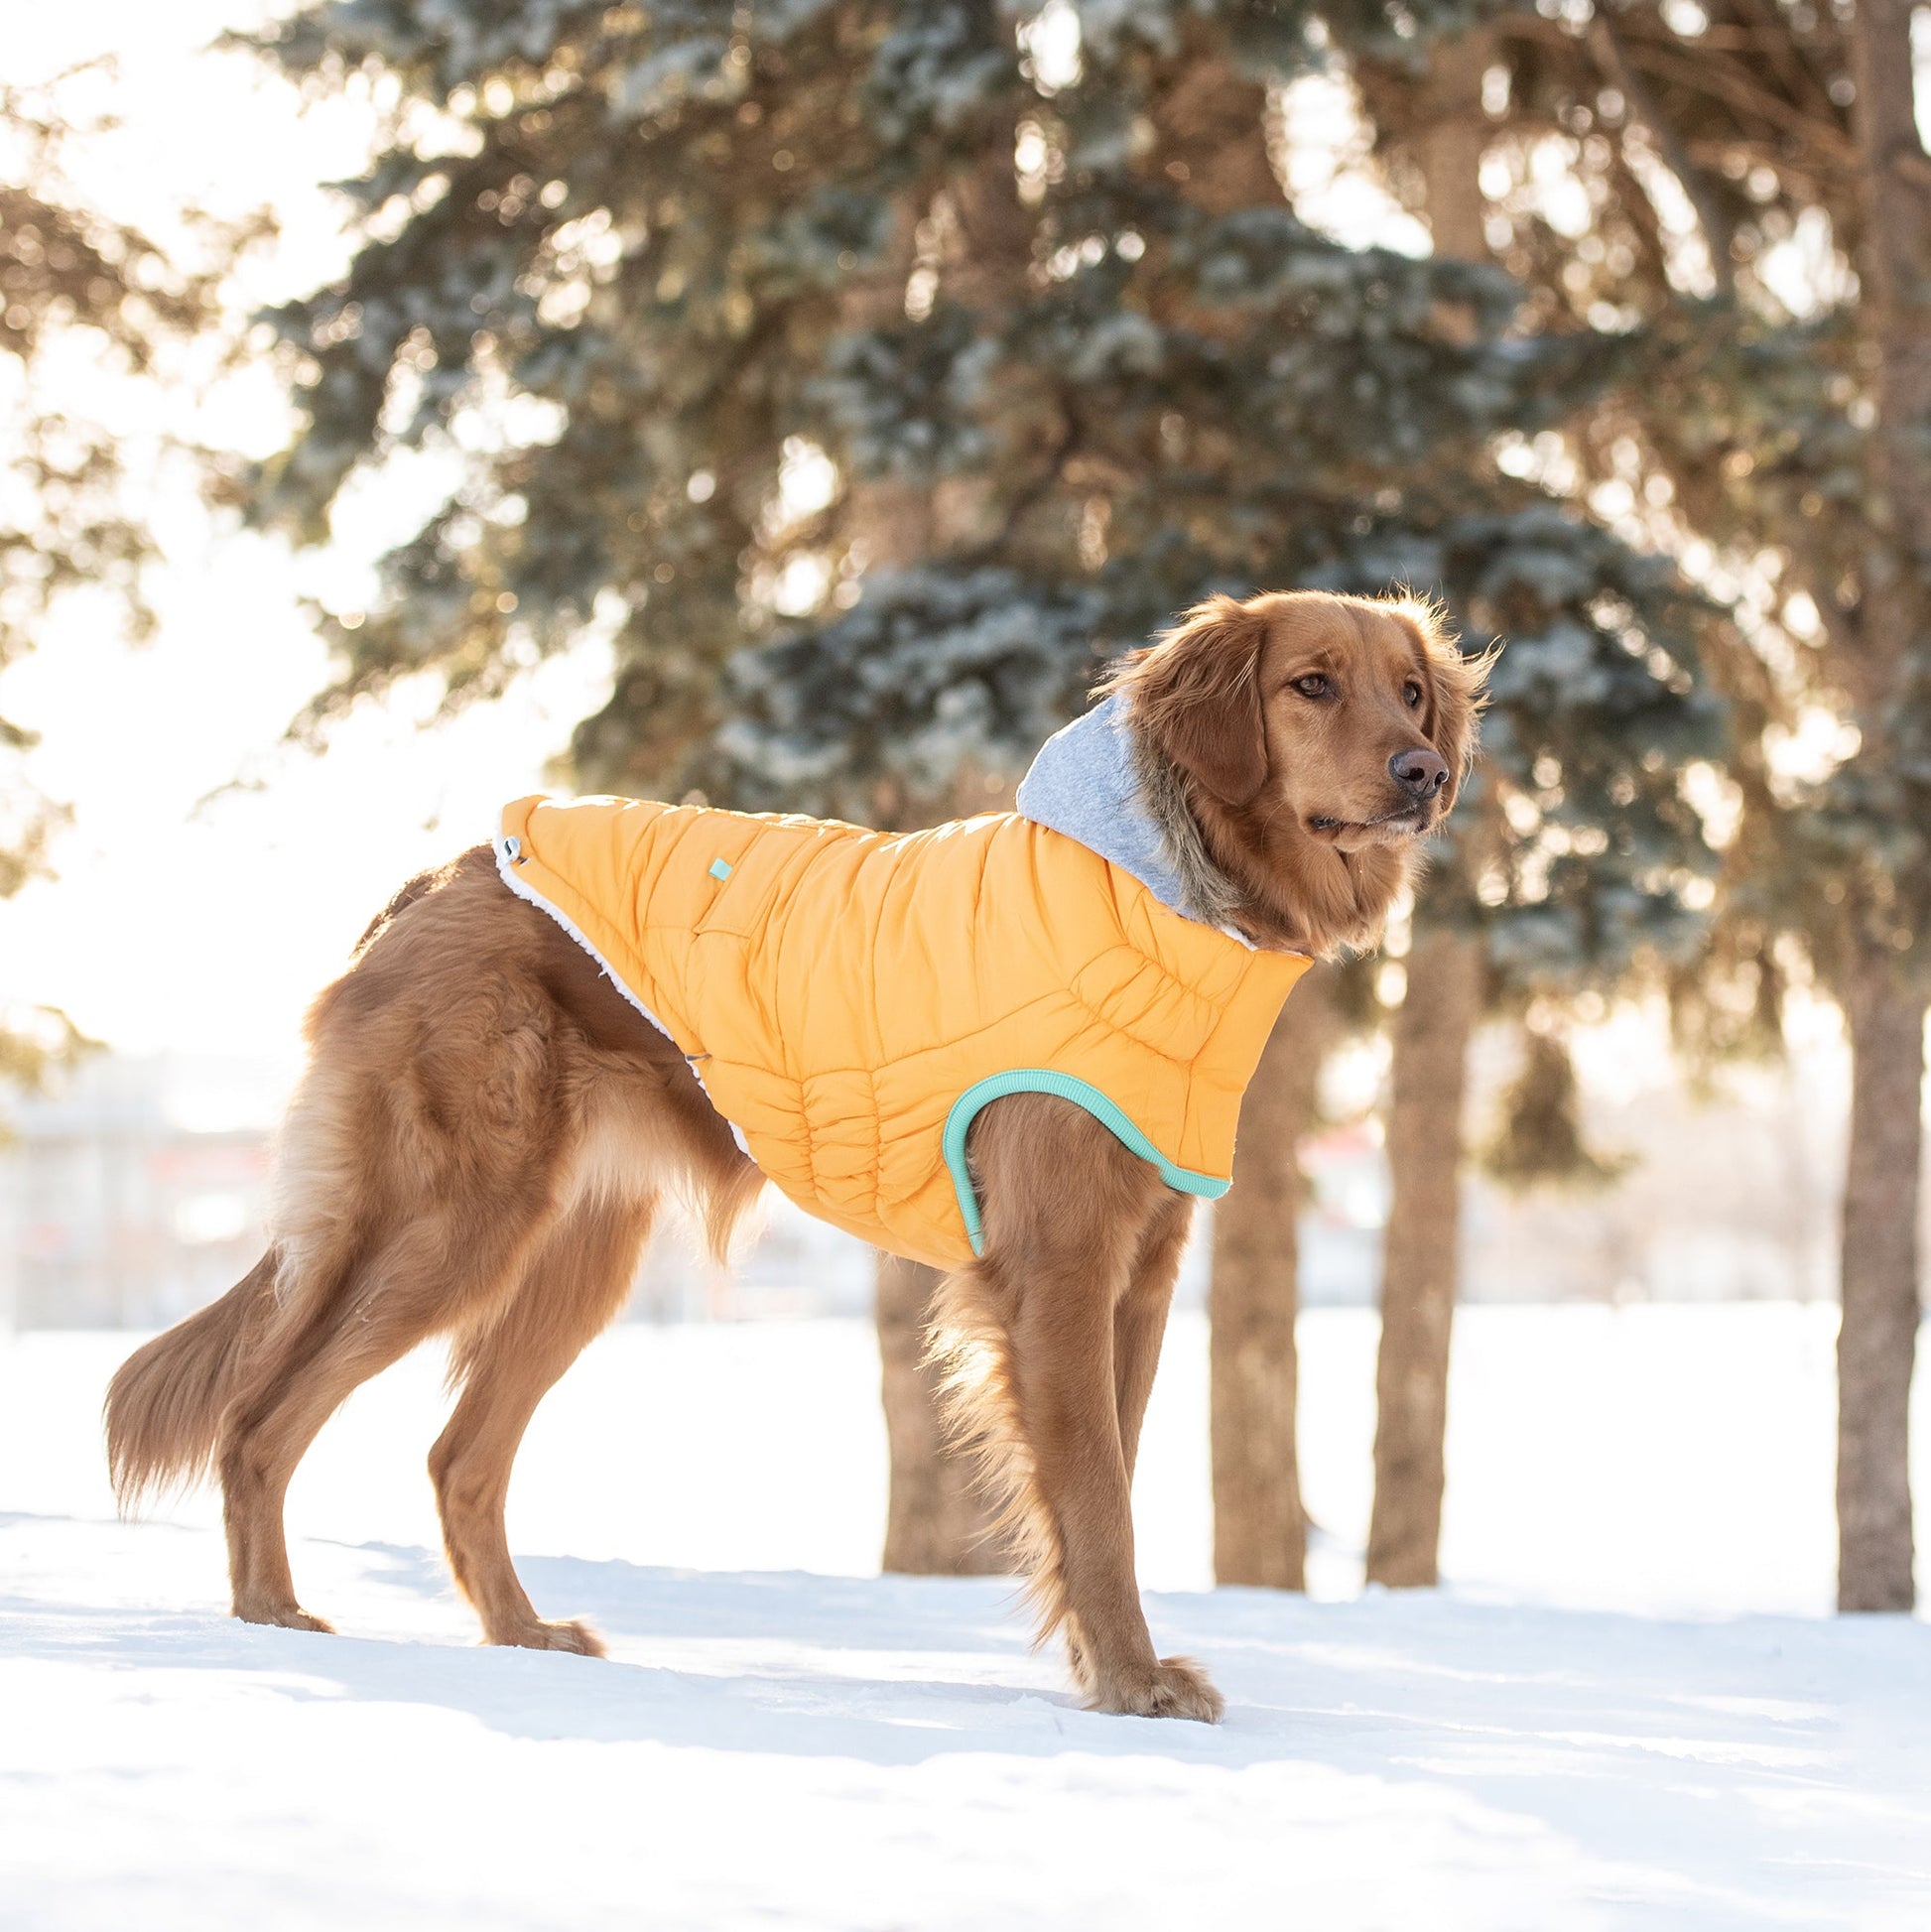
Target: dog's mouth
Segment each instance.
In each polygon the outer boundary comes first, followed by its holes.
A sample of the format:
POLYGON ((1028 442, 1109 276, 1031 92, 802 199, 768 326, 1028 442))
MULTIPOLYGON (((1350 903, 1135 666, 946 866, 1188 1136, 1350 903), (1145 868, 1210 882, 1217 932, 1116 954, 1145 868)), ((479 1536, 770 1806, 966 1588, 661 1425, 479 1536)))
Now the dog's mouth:
POLYGON ((1380 835, 1382 838, 1418 836, 1429 828, 1433 814, 1427 805, 1407 804, 1375 818, 1364 820, 1349 820, 1327 815, 1315 815, 1307 821, 1309 831, 1333 843, 1351 837, 1359 838, 1380 835))

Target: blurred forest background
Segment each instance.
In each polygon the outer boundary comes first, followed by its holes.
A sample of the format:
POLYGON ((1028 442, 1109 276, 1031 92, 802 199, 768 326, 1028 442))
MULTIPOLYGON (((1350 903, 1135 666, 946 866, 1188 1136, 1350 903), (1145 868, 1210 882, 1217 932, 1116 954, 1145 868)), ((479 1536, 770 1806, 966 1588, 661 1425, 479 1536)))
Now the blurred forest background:
MULTIPOLYGON (((1289 1005, 1247 1102, 1235 1185, 1189 1269, 1210 1317, 1216 1570, 1222 1581, 1301 1588, 1308 1535, 1296 1475, 1295 1315, 1303 1299, 1379 1302, 1370 1580, 1435 1581, 1453 1307, 1464 1297, 1840 1298, 1839 1602, 1851 1610, 1913 1603, 1907 1417, 1921 1301, 1924 1024, 1931 979, 1931 171, 1918 116, 1931 17, 1895 0, 1375 0, 1320 6, 1249 0, 579 5, 563 0, 339 0, 264 19, 212 4, 84 42, 74 22, 32 28, 0 120, 0 1000, 14 1147, 0 1162, 0 1294, 24 1323, 160 1323, 245 1268, 293 1016, 402 873, 489 833, 494 805, 538 781, 912 826, 1003 805, 1040 740, 1081 709, 1098 667, 1212 589, 1410 586, 1443 599, 1472 652, 1501 639, 1480 776, 1379 956, 1323 969, 1289 1005)), ((892 1458, 889 1569, 999 1567, 934 1431, 917 1339, 932 1278, 782 1217, 735 1286, 654 1257, 639 1302, 661 1314, 876 1307, 892 1458)))

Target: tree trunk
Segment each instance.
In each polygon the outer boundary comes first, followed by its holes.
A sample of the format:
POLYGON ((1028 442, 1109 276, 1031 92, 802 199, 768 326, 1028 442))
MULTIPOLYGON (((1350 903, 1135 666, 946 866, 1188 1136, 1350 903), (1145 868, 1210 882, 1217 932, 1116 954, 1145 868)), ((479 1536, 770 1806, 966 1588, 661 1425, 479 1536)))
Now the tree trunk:
POLYGON ((1215 1209, 1211 1294, 1211 1422, 1216 1581, 1296 1590, 1305 1588, 1306 1525, 1299 1486, 1296 1439, 1298 1261, 1297 1220, 1302 1188, 1297 1144, 1314 1119, 1316 1087, 1321 1064, 1335 1036, 1335 1015, 1325 967, 1314 966, 1289 996, 1243 1103, 1230 1191, 1215 1209))
MULTIPOLYGON (((922 1366, 932 1298, 942 1278, 934 1269, 880 1251, 875 1271, 875 1311, 891 1481, 882 1567, 887 1571, 920 1574, 985 1574, 1002 1568, 999 1548, 987 1539, 988 1518, 969 1481, 969 1470, 944 1443, 933 1376, 922 1366)), ((948 293, 970 304, 1009 303, 1023 290, 1030 232, 1017 202, 1008 142, 996 147, 994 161, 952 184, 967 255, 948 268, 948 293)), ((872 477, 852 480, 844 511, 848 535, 863 547, 864 570, 916 564, 964 538, 977 506, 968 499, 913 479, 872 477)), ((904 320, 907 282, 917 259, 919 224, 931 205, 908 193, 896 211, 892 243, 877 273, 849 282, 841 300, 841 320, 847 327, 886 327, 904 320)), ((943 814, 946 801, 889 801, 884 822, 904 827, 943 814)), ((990 794, 974 775, 956 802, 966 813, 997 809, 1011 801, 990 794)))
POLYGON ((987 1536, 988 1518, 970 1482, 968 1466, 949 1450, 941 1437, 934 1376, 923 1360, 932 1295, 943 1278, 937 1269, 880 1252, 876 1277, 876 1320, 882 1366, 882 1391, 890 1453, 890 1492, 882 1568, 888 1572, 939 1575, 989 1574, 1002 1569, 999 1550, 987 1536))
POLYGON ((1840 1544, 1839 1609, 1848 1611, 1908 1611, 1914 1604, 1912 1507, 1908 1462, 1908 1413, 1919 1320, 1917 1234, 1920 1158, 1924 1013, 1922 1000, 1899 984, 1887 961, 1873 960, 1854 967, 1846 1001, 1853 1051, 1852 1115, 1844 1200, 1841 1262, 1842 1313, 1838 1352, 1840 1413, 1837 1499, 1840 1544))
MULTIPOLYGON (((941 1575, 997 1574, 1008 1569, 1007 1552, 991 1531, 991 1518, 973 1481, 969 1461, 955 1453, 943 1434, 935 1375, 923 1364, 932 1301, 944 1277, 939 1270, 879 1250, 875 1276, 875 1313, 889 1455, 888 1518, 881 1567, 888 1572, 941 1575)), ((1008 783, 991 790, 977 773, 962 773, 954 803, 956 816, 1012 809, 1012 788, 1008 783)))
MULTIPOLYGON (((881 1251, 876 1254, 874 1314, 881 1368, 881 1393, 888 1438, 888 1515, 881 1565, 888 1572, 962 1575, 990 1560, 979 1539, 984 1524, 961 1465, 945 1450, 931 1374, 922 1366, 930 1302, 941 1277, 937 1271, 881 1251)), ((911 564, 930 553, 934 537, 933 493, 925 485, 900 478, 861 478, 849 486, 845 511, 847 534, 862 550, 866 570, 911 564)), ((842 320, 850 327, 885 326, 902 320, 920 209, 908 200, 897 209, 893 243, 878 273, 851 281, 841 298, 842 320)))
POLYGON ((1462 1119, 1468 1051, 1482 1008, 1484 961, 1480 941, 1458 933, 1419 929, 1407 965, 1407 991, 1394 1023, 1387 1151, 1392 1194, 1384 1238, 1372 1511, 1366 1563, 1367 1580, 1392 1587, 1424 1587, 1436 1584, 1445 1471, 1445 1438, 1449 1350, 1459 1271, 1462 1119))
MULTIPOLYGON (((1407 992, 1394 1024, 1387 1149, 1392 1194, 1383 1243, 1373 1498, 1366 1564, 1366 1579, 1395 1588, 1436 1584, 1443 1495, 1449 1349, 1459 1282, 1463 1098, 1469 1048, 1481 1011, 1485 960, 1480 940, 1418 924, 1407 967, 1407 992)), ((1482 75, 1494 53, 1491 36, 1479 30, 1437 49, 1424 90, 1426 120, 1415 142, 1435 252, 1478 261, 1488 258, 1479 167, 1488 136, 1480 98, 1482 75)))
POLYGON ((1185 52, 1149 99, 1154 139, 1140 161, 1169 191, 1176 185, 1189 202, 1217 218, 1246 207, 1280 205, 1284 195, 1268 152, 1266 88, 1221 56, 1185 52))
POLYGON ((1485 233, 1485 198, 1480 186, 1480 166, 1490 132, 1481 104, 1482 78, 1495 54, 1493 35, 1478 29, 1436 48, 1421 92, 1412 150, 1425 183, 1426 214, 1435 254, 1484 262, 1489 255, 1485 233))
POLYGON ((1864 615, 1868 665, 1861 702, 1873 706, 1888 695, 1908 656, 1923 648, 1927 598, 1921 560, 1931 542, 1931 451, 1925 448, 1923 426, 1931 411, 1931 166, 1917 132, 1911 34, 1913 0, 1858 0, 1852 50, 1857 94, 1853 113, 1865 230, 1859 255, 1860 295, 1857 318, 1877 406, 1866 515, 1875 541, 1867 558, 1864 615))
MULTIPOLYGON (((1296 1458, 1297 1219, 1302 1187, 1295 1145, 1312 1117, 1315 1080, 1335 1023, 1324 969, 1316 966, 1290 995, 1244 1099, 1230 1191, 1215 1209, 1211 1284, 1211 1423, 1216 1574, 1219 1583, 1303 1589, 1306 1535, 1296 1458)), ((1177 193, 1210 216, 1283 204, 1283 192, 1269 153, 1265 87, 1224 59, 1185 40, 1152 90, 1148 110, 1153 137, 1136 162, 1160 193, 1177 193)), ((1157 311, 1162 321, 1212 336, 1232 326, 1225 313, 1169 297, 1157 311)))
MULTIPOLYGON (((1841 1257, 1840 1409, 1837 1489, 1840 1535, 1839 1605, 1843 1610, 1909 1610, 1915 1599, 1908 1458, 1908 1406, 1919 1313, 1916 1246, 1923 1067, 1923 996, 1907 986, 1882 908, 1863 907, 1857 916, 1843 991, 1853 1048, 1853 1089, 1841 1257)), ((1922 432, 1931 410, 1931 199, 1925 192, 1926 157, 1916 128, 1909 0, 1859 0, 1853 23, 1854 113, 1863 216, 1858 322, 1877 408, 1865 509, 1868 532, 1859 637, 1846 667, 1866 736, 1861 757, 1880 771, 1892 763, 1885 708, 1904 692, 1931 625, 1922 560, 1931 553, 1931 458, 1922 432)))

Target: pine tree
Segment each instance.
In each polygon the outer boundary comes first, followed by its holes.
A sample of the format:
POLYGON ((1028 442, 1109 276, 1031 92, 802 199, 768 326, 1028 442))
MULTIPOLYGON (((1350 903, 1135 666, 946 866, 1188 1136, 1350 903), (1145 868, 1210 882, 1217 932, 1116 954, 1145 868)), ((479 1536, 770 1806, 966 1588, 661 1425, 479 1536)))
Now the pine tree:
MULTIPOLYGON (((1681 967, 1687 936, 1582 922, 1553 944, 1534 893, 1481 891, 1480 877, 1516 846, 1534 865, 1547 850, 1616 852, 1609 865, 1653 866, 1673 842, 1675 861, 1708 867, 1683 800, 1668 800, 1679 766, 1666 761, 1642 859, 1623 847, 1633 829, 1616 834, 1567 794, 1588 792, 1584 771, 1542 747, 1534 758, 1510 758, 1484 817, 1463 824, 1458 864, 1436 870, 1417 897, 1401 1006, 1393 1017, 1387 1144, 1391 1189, 1382 1252, 1374 1494, 1366 1557, 1367 1578, 1391 1586, 1427 1586, 1436 1581, 1443 1500, 1450 1342, 1461 1271, 1461 1187, 1467 1137, 1465 1101, 1469 1053, 1483 1017, 1521 1013, 1526 1006, 1681 967), (1523 837, 1523 806, 1538 794, 1564 801, 1556 822, 1523 837)), ((1387 117, 1376 130, 1428 222, 1437 253, 1488 261, 1487 214, 1479 172, 1490 136, 1481 94, 1496 52, 1495 30, 1487 24, 1392 62, 1361 62, 1367 99, 1387 117)), ((1610 710, 1597 713, 1575 750, 1609 770, 1653 751, 1649 719, 1610 710)), ((1692 726, 1672 750, 1714 749, 1692 726)), ((1533 1037, 1531 1053, 1547 1056, 1553 1043, 1533 1037)), ((1554 1150, 1545 1150, 1537 1169, 1551 1171, 1554 1150)), ((1702 645, 1717 627, 1694 624, 1702 645)))
MULTIPOLYGON (((1449 593, 1465 620, 1519 637, 1517 667, 1497 680, 1500 782, 1476 812, 1483 832, 1429 892, 1411 968, 1419 991, 1406 1013, 1420 1047, 1397 1072, 1396 1210, 1389 1244, 1391 1343, 1383 1361, 1382 1502, 1402 1491, 1420 1500, 1409 1522, 1383 1517, 1374 1557, 1385 1581, 1432 1581, 1440 1502, 1441 1389, 1445 1386, 1458 1137, 1441 1124, 1457 1114, 1467 1044, 1483 997, 1490 927, 1515 983, 1612 979, 1636 958, 1681 954, 1692 929, 1681 900, 1711 863, 1695 818, 1676 790, 1681 764, 1719 748, 1714 708, 1688 691, 1689 641, 1709 620, 1657 571, 1519 496, 1516 517, 1461 518, 1444 541, 1411 449, 1396 488, 1402 515, 1364 526, 1366 558, 1328 579, 1375 586, 1401 576, 1449 593), (1629 653, 1661 634, 1674 642, 1681 662, 1629 653), (1412 1172, 1437 1180, 1417 1201, 1400 1183, 1412 1172), (1423 1064, 1434 1077, 1419 1093, 1404 1076, 1423 1064), (1404 1551, 1425 1552, 1404 1575, 1404 1551), (1453 986, 1451 1007, 1429 996, 1453 986), (1538 667, 1535 652, 1561 640, 1538 667)), ((863 606, 841 625, 761 654, 782 696, 763 731, 735 727, 744 763, 785 772, 781 796, 857 810, 850 780, 933 786, 951 766, 932 764, 939 715, 907 719, 897 710, 934 675, 955 716, 977 731, 1000 716, 998 702, 963 704, 941 649, 960 578, 953 572, 919 604, 895 581, 890 608, 863 606), (869 706, 874 690, 895 714, 863 716, 839 746, 839 707, 869 706)), ((1256 1447, 1291 1438, 1292 1249, 1285 1237, 1297 1196, 1291 1159, 1224 1213, 1214 1277, 1217 1570, 1224 1581, 1299 1583, 1300 1519, 1291 1449, 1268 1451, 1275 1482, 1256 1481, 1256 1447), (1253 1267, 1249 1217, 1273 1232, 1274 1267, 1253 1267)), ((1068 704, 1074 694, 1008 662, 989 668, 993 693, 1021 692, 1032 707, 1068 704)), ((1070 558, 1028 626, 1035 647, 1064 621, 1078 642, 1094 621, 1061 605, 1070 558)), ((1006 745, 979 738, 955 759, 991 765, 1029 746, 1047 719, 1021 711, 1006 745)), ((1282 1127, 1297 1116, 1292 1092, 1270 1095, 1265 1064, 1248 1114, 1282 1127)), ((1513 400, 1527 415, 1561 406, 1565 384, 1545 368, 1513 400)), ((1191 479, 1154 472, 1167 530, 1183 519, 1191 479)), ((1101 597, 1125 583, 1142 553, 1132 548, 1088 577, 1101 597)), ((1200 420, 1186 373, 1162 370, 1162 394, 1185 420, 1200 420)), ((968 609, 960 667, 983 665, 989 641, 968 609)), ((1291 545, 1313 521, 1300 507, 1269 534, 1291 545)), ((1264 530, 1268 514, 1247 500, 1232 525, 1264 530)), ((1224 555, 1189 561, 1251 584, 1224 555)), ((997 580, 983 594, 1008 617, 1014 587, 997 580)), ((1117 421, 1119 403, 1110 395, 1079 420, 1117 421)), ((1302 1087, 1311 1076, 1305 1049, 1285 1048, 1302 1087)), ((1308 570, 1298 558, 1274 568, 1288 581, 1308 570)), ((1109 533, 1120 515, 1117 495, 1105 501, 1109 533)))
POLYGON ((619 8, 342 0, 300 13, 265 44, 284 65, 323 86, 366 64, 393 76, 410 108, 355 194, 365 231, 345 282, 279 313, 306 428, 253 482, 257 515, 315 537, 355 465, 437 439, 472 452, 463 489, 390 564, 377 607, 327 617, 343 668, 314 720, 409 672, 440 672, 451 705, 487 694, 596 618, 615 641, 613 696, 575 735, 575 767, 588 783, 908 824, 1008 787, 1046 734, 1083 707, 1096 668, 1209 590, 1294 583, 1376 590, 1401 580, 1443 596, 1475 647, 1509 636, 1489 732, 1494 853, 1450 856, 1469 905, 1503 913, 1516 955, 1679 942, 1702 846, 1670 767, 1714 742, 1716 712, 1690 680, 1703 610, 1670 577, 1530 480, 1496 470, 1492 443, 1569 421, 1616 370, 1604 341, 1521 329, 1519 289, 1491 267, 1342 246, 1294 219, 1270 165, 1266 81, 1322 58, 1317 36, 1382 59, 1470 19, 1458 6, 1371 5, 1346 14, 1209 0, 1086 14, 1077 73, 1043 69, 1039 27, 982 4, 619 8))
MULTIPOLYGON (((1488 165, 1507 186, 1485 215, 1509 268, 1529 281, 1555 327, 1606 315, 1645 326, 1638 379, 1609 396, 1566 451, 1585 488, 1628 488, 1661 543, 1709 543, 1743 608, 1719 668, 1739 721, 1732 773, 1742 812, 1711 946, 1677 985, 1700 1045, 1761 1039, 1774 1028, 1781 982, 1778 936, 1797 938, 1846 1010, 1856 1064, 1843 1265, 1840 1455, 1841 1601, 1846 1609, 1906 1607, 1912 1598, 1906 1413, 1918 1304, 1915 1204, 1931 873, 1924 781, 1927 546, 1922 442, 1926 410, 1921 288, 1930 165, 1914 128, 1906 29, 1882 7, 1764 9, 1739 1, 1690 9, 1604 9, 1578 34, 1523 10, 1494 21, 1488 165), (1832 705, 1857 722, 1863 750, 1822 783, 1797 781, 1768 763, 1763 733, 1806 704, 1832 705), (1537 213, 1522 184, 1537 141, 1562 142, 1593 212, 1584 233, 1565 232, 1537 213)), ((1362 69, 1378 124, 1405 142, 1406 75, 1362 69)))
POLYGON ((993 139, 1016 52, 990 8, 961 2, 900 22, 891 7, 818 4, 750 11, 699 4, 651 10, 561 4, 418 6, 404 0, 347 0, 299 13, 263 44, 284 68, 321 88, 375 69, 436 118, 404 126, 350 193, 361 210, 362 240, 347 278, 272 319, 291 350, 304 431, 251 484, 256 517, 314 539, 355 465, 489 426, 461 490, 389 563, 377 608, 324 615, 343 673, 313 708, 315 722, 413 671, 440 673, 452 706, 496 691, 535 655, 566 647, 599 614, 612 630, 617 669, 609 703, 577 731, 573 760, 584 781, 637 791, 680 789, 718 718, 718 672, 729 655, 772 628, 788 564, 816 562, 828 508, 779 528, 780 483, 842 376, 827 358, 851 295, 876 276, 913 208, 993 139))

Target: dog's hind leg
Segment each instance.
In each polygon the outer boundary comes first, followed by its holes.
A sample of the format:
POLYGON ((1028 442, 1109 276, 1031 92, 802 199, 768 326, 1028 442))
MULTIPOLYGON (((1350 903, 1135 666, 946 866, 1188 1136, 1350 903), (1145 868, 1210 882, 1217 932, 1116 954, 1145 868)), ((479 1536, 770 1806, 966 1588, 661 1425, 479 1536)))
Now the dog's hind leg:
POLYGON ((655 1196, 628 1199, 607 1196, 580 1203, 550 1229, 527 1265, 524 1280, 498 1320, 455 1348, 451 1379, 461 1384, 462 1394, 430 1458, 449 1560, 458 1586, 477 1611, 488 1643, 602 1655, 602 1643, 582 1621, 546 1621, 538 1616, 513 1568, 505 1530, 505 1506, 512 1465, 527 1425, 544 1395, 621 1307, 655 1212, 655 1196))
POLYGON ((398 1359, 425 1337, 417 1331, 398 1331, 392 1322, 356 1326, 351 1339, 342 1337, 330 1311, 322 1311, 272 1347, 225 1417, 217 1459, 228 1547, 233 1615, 249 1622, 325 1632, 333 1627, 302 1608, 297 1600, 288 1556, 284 1512, 287 1488, 296 1467, 324 1422, 358 1384, 398 1359))
POLYGON ((322 1426, 355 1387, 457 1320, 460 1311, 488 1298, 506 1275, 519 1267, 539 1218, 526 1201, 464 1219, 427 1213, 392 1235, 338 1283, 292 1303, 249 1360, 222 1422, 217 1457, 228 1542, 234 1615, 246 1621, 324 1631, 329 1626, 299 1607, 287 1553, 284 1507, 290 1478, 322 1426))

